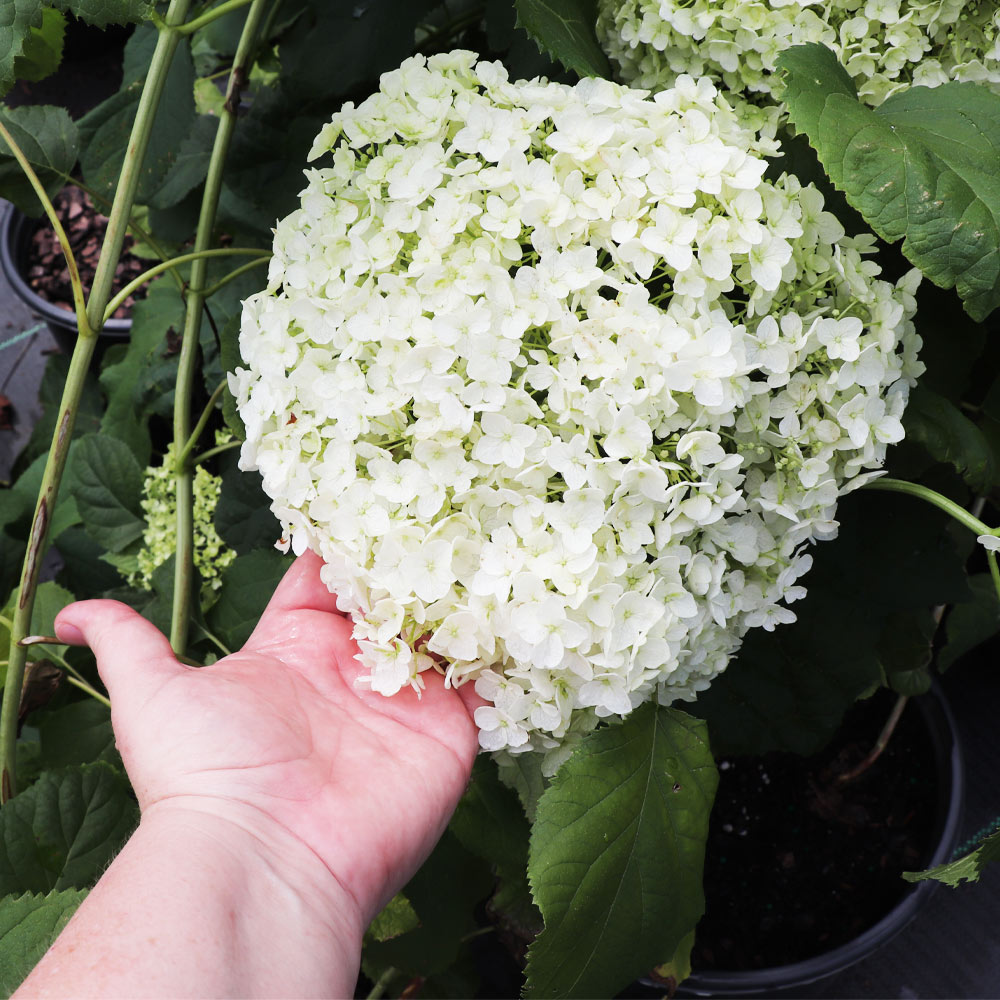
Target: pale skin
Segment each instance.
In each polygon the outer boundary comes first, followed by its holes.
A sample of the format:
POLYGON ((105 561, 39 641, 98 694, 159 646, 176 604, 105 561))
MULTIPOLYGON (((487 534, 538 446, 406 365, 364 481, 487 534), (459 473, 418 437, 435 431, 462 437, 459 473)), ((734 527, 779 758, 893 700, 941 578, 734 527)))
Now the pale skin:
POLYGON ((363 930, 388 899, 405 884, 434 846, 468 782, 478 743, 472 712, 481 702, 469 688, 446 690, 441 677, 428 670, 421 699, 410 689, 388 699, 354 683, 365 670, 356 660, 350 625, 319 578, 320 559, 308 552, 290 567, 245 648, 204 669, 178 664, 163 634, 121 603, 100 600, 74 603, 57 617, 56 632, 63 641, 91 646, 111 700, 116 741, 140 804, 141 824, 15 997, 348 997, 354 994, 363 930))

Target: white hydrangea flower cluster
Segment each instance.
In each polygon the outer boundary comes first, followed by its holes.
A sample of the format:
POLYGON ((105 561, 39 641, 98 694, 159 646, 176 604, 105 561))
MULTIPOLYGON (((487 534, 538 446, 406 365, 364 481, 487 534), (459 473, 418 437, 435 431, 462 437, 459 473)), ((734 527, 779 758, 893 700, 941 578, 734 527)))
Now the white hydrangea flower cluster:
POLYGON ((753 92, 780 97, 780 82, 774 74, 778 56, 786 47, 819 41, 833 50, 858 86, 860 99, 874 106, 909 83, 934 87, 951 80, 985 82, 1000 91, 1000 9, 994 0, 732 0, 599 0, 598 34, 602 45, 625 82, 648 89, 668 88, 680 74, 706 75, 735 93, 753 92))
POLYGON ((877 279, 870 238, 848 239, 817 191, 787 176, 774 183, 762 179, 769 142, 757 138, 709 82, 683 77, 655 97, 599 79, 568 86, 538 80, 510 83, 501 65, 458 52, 406 61, 368 101, 339 112, 316 140, 300 208, 277 225, 268 288, 245 301, 239 345, 245 365, 229 377, 247 432, 240 467, 259 470, 288 545, 323 555, 323 579, 351 614, 372 688, 389 696, 436 667, 455 685, 471 679, 490 705, 475 712, 484 749, 554 750, 602 717, 623 716, 647 699, 693 699, 727 664, 747 630, 791 621, 810 540, 834 535, 837 497, 882 464, 886 446, 904 436, 900 418, 919 365, 912 321, 916 271, 895 285, 877 279))
MULTIPOLYGON (((141 507, 147 521, 135 568, 127 577, 128 585, 151 590, 153 574, 176 550, 176 482, 173 472, 174 447, 171 443, 161 464, 148 467, 145 474, 141 507)), ((218 534, 213 520, 222 485, 221 478, 210 473, 202 464, 196 467, 193 481, 193 502, 194 564, 200 575, 205 596, 221 587, 221 573, 236 559, 236 552, 227 546, 218 534)), ((229 432, 216 432, 216 445, 228 443, 233 437, 229 432)))

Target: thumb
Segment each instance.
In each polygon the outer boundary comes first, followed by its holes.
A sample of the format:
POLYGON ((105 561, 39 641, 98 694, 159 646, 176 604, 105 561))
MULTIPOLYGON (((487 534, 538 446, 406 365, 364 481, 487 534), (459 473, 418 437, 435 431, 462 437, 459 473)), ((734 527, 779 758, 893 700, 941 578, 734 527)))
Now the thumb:
POLYGON ((125 604, 116 601, 103 599, 77 602, 61 610, 54 621, 57 638, 70 645, 88 645, 95 654, 98 671, 111 699, 127 711, 130 703, 145 699, 152 690, 183 669, 176 659, 166 637, 151 623, 125 604))

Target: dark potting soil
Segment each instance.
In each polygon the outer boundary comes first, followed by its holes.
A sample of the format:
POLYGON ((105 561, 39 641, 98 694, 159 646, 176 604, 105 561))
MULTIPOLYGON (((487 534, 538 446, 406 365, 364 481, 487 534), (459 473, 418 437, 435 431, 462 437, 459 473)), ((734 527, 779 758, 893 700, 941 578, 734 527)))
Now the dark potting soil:
POLYGON ((871 750, 896 697, 883 691, 852 707, 832 744, 817 757, 807 758, 787 753, 720 760, 720 783, 712 816, 705 865, 706 914, 698 926, 692 962, 695 971, 767 968, 800 961, 842 945, 878 922, 911 887, 899 877, 902 871, 922 868, 933 848, 929 841, 935 826, 937 794, 934 758, 918 708, 908 704, 883 754, 863 775, 843 785, 835 777, 853 767, 871 750))
MULTIPOLYGON (((108 222, 106 216, 95 210, 88 195, 77 186, 64 187, 53 199, 53 205, 65 231, 76 260, 84 289, 90 291, 108 222)), ((43 224, 33 233, 28 252, 27 282, 37 294, 57 307, 73 312, 72 288, 65 259, 51 225, 43 224)), ((116 268, 112 290, 114 294, 148 268, 148 263, 128 252, 133 241, 131 236, 126 236, 122 256, 116 268)), ((145 296, 144 284, 115 311, 113 318, 129 318, 134 299, 145 296)))

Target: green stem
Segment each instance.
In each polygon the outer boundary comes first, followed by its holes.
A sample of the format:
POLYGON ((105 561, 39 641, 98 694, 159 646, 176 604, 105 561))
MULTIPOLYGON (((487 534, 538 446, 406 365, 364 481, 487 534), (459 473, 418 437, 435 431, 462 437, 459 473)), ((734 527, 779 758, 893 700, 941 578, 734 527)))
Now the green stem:
POLYGON ((240 447, 243 442, 235 440, 217 446, 201 453, 193 459, 191 464, 194 466, 201 464, 216 455, 232 449, 240 447))
POLYGON ((227 381, 223 380, 214 391, 203 411, 183 450, 176 460, 178 464, 182 466, 187 463, 191 453, 213 412, 215 405, 227 386, 227 381))
MULTIPOLYGON (((22 569, 11 637, 11 646, 0 714, 0 803, 8 801, 16 792, 15 762, 19 707, 27 653, 17 642, 29 633, 36 591, 51 518, 66 461, 85 380, 119 259, 155 114, 179 37, 173 29, 164 26, 160 31, 138 105, 86 311, 73 352, 35 510, 22 569)), ((166 25, 182 23, 191 0, 171 0, 166 16, 166 25)))
MULTIPOLYGON (((193 252, 202 255, 192 263, 175 393, 173 426, 175 450, 180 455, 191 437, 190 410, 197 364, 198 339, 204 302, 204 289, 207 266, 204 254, 211 242, 222 181, 223 168, 235 127, 240 92, 246 81, 264 11, 264 0, 253 0, 240 37, 208 167, 193 252)), ((183 654, 187 642, 193 593, 193 473, 190 464, 186 463, 177 467, 176 484, 177 538, 170 641, 176 653, 183 654)))
POLYGON ((918 497, 936 506, 978 535, 995 533, 992 529, 961 506, 948 498, 922 485, 889 478, 878 478, 865 484, 864 489, 871 489, 902 493, 918 497))
POLYGON ((228 0, 178 28, 179 34, 186 35, 191 34, 224 16, 253 2, 253 0, 228 0))
POLYGON ((394 977, 398 975, 398 970, 390 966, 385 970, 374 984, 372 989, 367 995, 366 1000, 378 1000, 384 996, 387 989, 394 977))
POLYGON ((35 192, 55 233, 66 262, 71 284, 79 333, 83 336, 93 336, 87 322, 84 292, 77 264, 66 234, 53 205, 33 168, 5 126, 0 121, 0 135, 4 139, 35 192))
POLYGON ((268 252, 266 257, 262 257, 251 261, 235 269, 217 282, 205 289, 202 294, 205 299, 209 298, 219 290, 231 281, 246 272, 265 263, 269 263, 272 255, 268 252))
POLYGON ((998 564, 997 552, 992 550, 987 550, 987 559, 991 575, 998 598, 1000 600, 1000 568, 998 564))
POLYGON ((110 700, 99 692, 86 682, 80 680, 74 676, 70 675, 66 677, 68 682, 88 694, 93 698, 103 704, 110 709, 111 705, 110 700))
MULTIPOLYGON (((270 251, 254 248, 219 248, 185 254, 163 261, 139 275, 120 290, 108 304, 105 310, 105 322, 136 289, 166 271, 192 261, 208 258, 224 256, 252 256, 270 259, 271 255, 270 251)), ((255 264, 262 262, 254 260, 255 264)))

